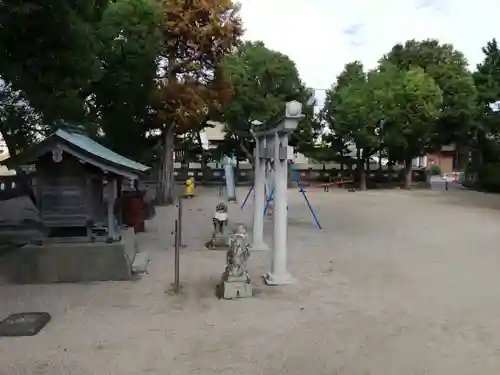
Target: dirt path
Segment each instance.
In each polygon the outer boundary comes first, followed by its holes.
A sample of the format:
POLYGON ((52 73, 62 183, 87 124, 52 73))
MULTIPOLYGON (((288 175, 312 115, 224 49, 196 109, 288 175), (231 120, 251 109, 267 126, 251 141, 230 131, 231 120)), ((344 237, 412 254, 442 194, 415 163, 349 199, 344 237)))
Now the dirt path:
MULTIPOLYGON (((197 374, 384 375, 429 374, 471 375, 500 373, 500 212, 500 197, 460 191, 445 195, 441 192, 348 192, 335 189, 329 193, 311 192, 309 196, 324 229, 317 230, 299 193, 290 189, 289 261, 291 274, 297 278, 297 284, 284 287, 265 287, 260 278, 269 268, 269 253, 252 253, 250 267, 256 290, 255 298, 235 301, 220 301, 214 298, 214 288, 223 269, 225 253, 202 249, 210 233, 210 214, 219 200, 214 189, 185 203, 185 237, 188 247, 182 250, 182 295, 176 297, 165 293, 172 278, 171 232, 174 213, 171 209, 161 209, 141 242, 153 254, 150 273, 137 282, 33 286, 0 286, 0 317, 12 312, 32 310, 50 312, 54 319, 39 335, 29 338, 0 338, 0 374, 74 375, 197 374)), ((251 223, 251 205, 242 212, 233 204, 229 217, 251 223)), ((242 199, 247 191, 241 190, 238 195, 242 199)), ((269 221, 266 229, 270 234, 272 225, 269 221)))

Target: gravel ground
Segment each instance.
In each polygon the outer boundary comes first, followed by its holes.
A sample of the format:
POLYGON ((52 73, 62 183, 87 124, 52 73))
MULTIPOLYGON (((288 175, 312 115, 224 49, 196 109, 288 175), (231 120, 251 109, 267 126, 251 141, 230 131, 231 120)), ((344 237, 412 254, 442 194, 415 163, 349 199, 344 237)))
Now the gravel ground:
MULTIPOLYGON (((260 278, 269 268, 269 252, 253 252, 249 261, 255 288, 255 298, 232 301, 217 300, 214 296, 215 286, 224 267, 225 252, 205 250, 202 245, 210 236, 212 211, 219 200, 215 190, 202 191, 198 197, 185 202, 185 238, 186 248, 182 249, 181 270, 182 294, 175 297, 168 292, 173 272, 172 230, 175 213, 172 208, 161 208, 141 239, 141 245, 151 252, 150 273, 135 282, 14 286, 0 285, 0 316, 23 311, 48 311, 54 319, 35 337, 0 338, 0 374, 74 375, 191 374, 260 374, 321 375, 500 374, 500 259, 499 242, 500 197, 467 191, 383 191, 350 193, 339 188, 327 193, 315 191, 308 194, 324 228, 316 229, 300 194, 294 189, 289 192, 289 268, 298 283, 281 287, 266 287, 260 278)), ((240 211, 238 205, 230 205, 230 218, 251 224, 251 205, 240 211)), ((269 220, 267 231, 269 236, 272 224, 269 220)), ((239 190, 241 200, 247 191, 239 190)))

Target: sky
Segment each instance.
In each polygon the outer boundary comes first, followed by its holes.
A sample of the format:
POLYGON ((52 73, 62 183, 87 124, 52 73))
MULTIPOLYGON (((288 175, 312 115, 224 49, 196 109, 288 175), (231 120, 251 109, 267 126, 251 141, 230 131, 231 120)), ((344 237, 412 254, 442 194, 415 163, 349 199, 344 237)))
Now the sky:
POLYGON ((317 89, 316 96, 320 106, 324 98, 324 90, 329 88, 346 63, 359 59, 367 69, 375 67, 378 59, 390 50, 394 44, 403 42, 409 39, 418 39, 435 38, 444 43, 451 43, 466 56, 472 70, 482 59, 481 48, 494 37, 500 40, 500 28, 497 23, 500 18, 500 0, 341 0, 241 0, 241 14, 244 24, 246 40, 262 40, 268 48, 279 51, 289 56, 296 63, 301 76, 308 86, 317 89))

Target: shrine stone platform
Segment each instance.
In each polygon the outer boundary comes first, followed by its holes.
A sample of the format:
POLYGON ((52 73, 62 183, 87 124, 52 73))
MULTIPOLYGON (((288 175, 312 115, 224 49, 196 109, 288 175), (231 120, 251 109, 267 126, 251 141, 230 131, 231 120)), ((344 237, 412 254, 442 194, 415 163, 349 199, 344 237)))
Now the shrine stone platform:
POLYGON ((25 284, 41 284, 63 282, 119 281, 133 279, 133 265, 138 253, 136 239, 133 229, 127 229, 122 232, 121 240, 113 243, 99 242, 55 242, 45 241, 42 246, 27 245, 9 254, 5 261, 9 272, 7 276, 10 282, 25 284))

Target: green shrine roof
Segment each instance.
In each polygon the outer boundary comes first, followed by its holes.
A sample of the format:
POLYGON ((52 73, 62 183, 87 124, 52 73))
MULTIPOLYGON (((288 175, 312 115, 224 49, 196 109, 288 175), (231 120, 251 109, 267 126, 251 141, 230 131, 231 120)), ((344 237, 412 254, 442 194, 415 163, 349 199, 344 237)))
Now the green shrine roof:
POLYGON ((60 129, 56 131, 55 135, 65 140, 75 146, 95 156, 133 170, 144 172, 149 169, 149 167, 134 161, 123 156, 107 148, 85 135, 77 132, 70 132, 60 129))
POLYGON ((142 174, 147 171, 150 167, 127 158, 105 147, 88 136, 77 127, 67 127, 67 129, 59 129, 55 132, 39 143, 22 153, 17 155, 13 155, 9 158, 1 162, 10 168, 25 164, 30 164, 34 162, 42 155, 52 150, 58 144, 62 146, 63 150, 82 160, 98 167, 121 175, 130 176, 130 174, 142 174))

